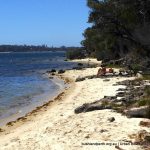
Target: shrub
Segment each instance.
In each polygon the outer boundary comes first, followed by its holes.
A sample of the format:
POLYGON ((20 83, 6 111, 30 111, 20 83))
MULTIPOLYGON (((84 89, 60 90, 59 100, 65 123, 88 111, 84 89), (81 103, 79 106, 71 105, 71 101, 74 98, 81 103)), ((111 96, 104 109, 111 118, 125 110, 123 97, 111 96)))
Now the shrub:
POLYGON ((150 80, 150 75, 143 75, 143 80, 150 80))
POLYGON ((134 72, 136 73, 141 70, 141 68, 138 64, 134 64, 131 66, 134 72))
POLYGON ((79 49, 75 50, 68 50, 66 54, 67 59, 80 59, 85 58, 85 52, 83 50, 79 49))
POLYGON ((148 99, 142 99, 138 101, 138 106, 146 106, 148 102, 148 99))

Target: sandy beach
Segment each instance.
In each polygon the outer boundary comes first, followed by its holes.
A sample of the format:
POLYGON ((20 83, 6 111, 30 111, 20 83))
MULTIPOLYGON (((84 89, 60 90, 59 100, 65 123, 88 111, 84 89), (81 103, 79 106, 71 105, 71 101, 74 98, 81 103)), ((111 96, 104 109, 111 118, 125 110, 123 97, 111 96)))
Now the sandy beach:
POLYGON ((150 132, 150 128, 143 127, 139 126, 139 122, 147 119, 137 118, 128 118, 114 111, 109 109, 103 110, 98 110, 85 113, 75 114, 74 111, 75 109, 85 103, 93 102, 102 98, 105 96, 113 96, 117 93, 117 89, 126 87, 119 85, 114 87, 114 83, 128 79, 134 79, 134 77, 126 78, 128 77, 112 77, 109 81, 105 82, 103 78, 99 78, 87 79, 83 81, 79 82, 75 82, 75 79, 79 77, 83 77, 91 75, 96 75, 98 68, 87 68, 83 70, 69 70, 62 74, 61 78, 70 80, 70 87, 64 90, 64 92, 57 96, 54 101, 46 104, 29 114, 15 122, 1 128, 0 137, 0 150, 42 150, 73 150, 82 149, 91 150, 95 149, 104 150, 115 150, 120 148, 120 150, 142 150, 143 148, 139 145, 127 145, 128 141, 135 141, 130 136, 137 133, 141 130, 145 130, 150 132), (115 122, 109 122, 108 119, 110 117, 115 117, 115 122), (99 145, 86 145, 89 143, 99 143, 99 145), (117 147, 114 146, 117 144, 117 147))

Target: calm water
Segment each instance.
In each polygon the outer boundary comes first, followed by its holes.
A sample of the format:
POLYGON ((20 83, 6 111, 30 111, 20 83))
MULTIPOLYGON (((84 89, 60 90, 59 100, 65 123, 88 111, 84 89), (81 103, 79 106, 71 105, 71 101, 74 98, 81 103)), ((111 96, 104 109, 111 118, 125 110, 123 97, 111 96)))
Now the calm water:
POLYGON ((20 116, 29 111, 30 111, 37 106, 42 104, 47 101, 51 98, 55 96, 65 87, 64 82, 56 79, 54 80, 49 80, 46 75, 42 74, 47 70, 54 69, 65 69, 70 68, 74 66, 74 63, 64 62, 65 56, 65 52, 27 52, 25 53, 0 53, 0 125, 4 123, 4 120, 10 121, 10 120, 15 118, 15 116, 20 116))

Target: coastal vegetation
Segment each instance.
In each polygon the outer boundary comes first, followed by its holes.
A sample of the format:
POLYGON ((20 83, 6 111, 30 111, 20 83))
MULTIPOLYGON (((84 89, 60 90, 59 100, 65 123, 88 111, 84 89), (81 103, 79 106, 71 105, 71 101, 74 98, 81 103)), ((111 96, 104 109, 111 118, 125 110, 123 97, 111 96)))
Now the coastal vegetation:
POLYGON ((130 65, 134 68, 140 70, 144 70, 150 67, 150 9, 150 1, 148 0, 118 0, 87 0, 87 5, 90 10, 88 20, 88 22, 92 25, 84 31, 84 39, 81 43, 85 48, 90 56, 95 57, 100 60, 107 62, 111 60, 116 60, 124 57, 124 65, 130 65))
POLYGON ((69 49, 66 54, 67 59, 72 59, 70 60, 75 59, 80 59, 85 58, 85 50, 84 52, 83 48, 78 48, 74 49, 69 49))

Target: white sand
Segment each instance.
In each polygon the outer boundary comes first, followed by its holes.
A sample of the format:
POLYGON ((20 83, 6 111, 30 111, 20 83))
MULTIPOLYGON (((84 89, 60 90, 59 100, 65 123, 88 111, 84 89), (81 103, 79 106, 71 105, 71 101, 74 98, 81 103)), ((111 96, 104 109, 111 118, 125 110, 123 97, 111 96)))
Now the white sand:
MULTIPOLYGON (((144 119, 134 118, 130 119, 122 115, 111 110, 100 110, 84 113, 78 114, 74 114, 74 109, 84 103, 91 102, 101 99, 105 96, 112 95, 116 95, 116 90, 123 86, 113 86, 116 82, 125 80, 127 78, 122 78, 113 78, 109 81, 105 82, 101 79, 96 78, 94 79, 88 79, 84 81, 80 82, 72 83, 71 89, 67 91, 66 96, 63 97, 63 100, 55 102, 52 106, 49 106, 32 115, 27 117, 28 118, 26 122, 21 121, 17 123, 12 127, 5 127, 6 131, 1 133, 0 138, 0 150, 65 150, 78 150, 82 149, 89 150, 116 150, 115 146, 107 146, 101 145, 97 146, 93 145, 82 145, 82 143, 92 142, 96 142, 100 143, 104 142, 103 144, 109 143, 111 144, 116 143, 120 143, 124 144, 126 140, 131 140, 128 135, 134 134, 143 129, 150 131, 150 129, 139 126, 139 122, 144 119), (110 117, 115 117, 115 121, 110 123, 107 119, 110 117), (101 132, 102 129, 105 132, 101 132)), ((97 74, 97 68, 88 69, 77 71, 74 70, 68 71, 63 75, 66 77, 75 78, 79 76, 92 75, 97 74)), ((126 150, 140 150, 143 149, 139 146, 132 145, 128 146, 120 145, 120 147, 126 150)))
POLYGON ((93 58, 88 58, 84 59, 79 59, 81 60, 77 59, 72 60, 72 62, 84 63, 89 64, 95 64, 100 65, 101 63, 101 61, 97 61, 97 59, 93 58))

